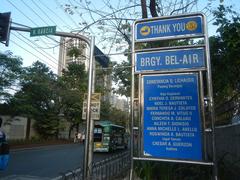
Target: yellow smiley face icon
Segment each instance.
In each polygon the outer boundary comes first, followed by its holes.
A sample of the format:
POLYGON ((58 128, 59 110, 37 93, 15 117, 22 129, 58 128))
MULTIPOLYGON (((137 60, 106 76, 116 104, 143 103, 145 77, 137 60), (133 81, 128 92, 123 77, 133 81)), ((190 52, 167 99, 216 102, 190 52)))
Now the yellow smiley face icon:
POLYGON ((196 30, 197 28, 197 23, 194 21, 189 21, 186 25, 186 29, 192 31, 196 30))
POLYGON ((150 27, 148 26, 144 26, 140 29, 140 33, 142 36, 146 36, 150 34, 150 27))

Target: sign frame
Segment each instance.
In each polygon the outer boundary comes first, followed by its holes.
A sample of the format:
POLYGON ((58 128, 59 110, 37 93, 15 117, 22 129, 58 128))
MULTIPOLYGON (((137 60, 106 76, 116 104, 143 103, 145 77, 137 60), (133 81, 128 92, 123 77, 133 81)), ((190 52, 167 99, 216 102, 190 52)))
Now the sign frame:
MULTIPOLYGON (((198 90, 200 109, 202 134, 203 138, 201 139, 202 143, 203 153, 203 161, 189 160, 170 159, 156 158, 152 158, 144 157, 142 152, 142 142, 143 134, 139 133, 137 140, 141 143, 137 150, 138 150, 136 154, 133 152, 135 140, 133 134, 133 127, 131 127, 131 159, 130 180, 133 180, 134 160, 147 161, 172 162, 177 163, 186 163, 200 165, 204 165, 209 166, 212 170, 212 174, 214 179, 218 180, 218 171, 216 153, 215 126, 214 128, 215 117, 213 95, 212 80, 209 44, 207 26, 207 22, 206 17, 203 13, 199 12, 200 13, 191 13, 179 15, 159 17, 148 19, 144 19, 136 20, 132 25, 132 69, 131 73, 132 77, 131 86, 131 124, 133 125, 136 119, 133 108, 134 107, 135 91, 135 79, 136 73, 139 78, 138 83, 139 117, 144 118, 141 116, 143 109, 143 99, 141 96, 141 87, 142 89, 141 77, 144 75, 159 74, 190 73, 194 73, 198 74, 198 90), (203 47, 205 51, 205 68, 189 69, 184 69, 172 71, 157 71, 135 73, 135 54, 139 52, 146 52, 158 50, 166 50, 190 48, 196 48, 198 47, 203 47), (163 27, 159 26, 153 27, 154 25, 141 29, 143 33, 146 32, 146 38, 137 38, 137 29, 136 25, 140 23, 142 24, 147 23, 154 21, 168 20, 188 18, 193 16, 197 16, 201 18, 201 33, 180 34, 176 35, 161 36, 157 37, 156 35, 164 32, 173 32, 170 30, 161 31, 163 27), (170 47, 166 45, 162 47, 147 49, 136 49, 136 44, 159 41, 160 42, 166 40, 194 39, 195 39, 198 38, 202 38, 204 43, 200 45, 170 46, 170 47), (212 157, 210 159, 207 155, 206 130, 206 114, 207 110, 209 114, 209 120, 211 131, 211 144, 209 144, 209 149, 212 153, 212 157), (207 97, 206 100, 208 103, 208 107, 204 106, 205 101, 205 97, 207 97), (155 34, 155 37, 147 36, 150 34, 155 34), (153 33, 150 31, 151 29, 153 33)), ((140 133, 142 130, 142 119, 141 118, 138 125, 140 133)), ((171 26, 175 26, 177 25, 166 25, 168 29, 171 26)), ((188 26, 186 22, 186 26, 188 26)), ((141 36, 145 36, 144 34, 141 36)))

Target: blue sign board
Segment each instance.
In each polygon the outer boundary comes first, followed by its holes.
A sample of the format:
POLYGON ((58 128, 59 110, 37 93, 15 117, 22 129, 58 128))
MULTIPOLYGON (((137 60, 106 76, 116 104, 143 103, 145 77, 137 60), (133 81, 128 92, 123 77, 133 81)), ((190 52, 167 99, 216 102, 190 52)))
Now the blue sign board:
POLYGON ((205 67, 205 52, 203 48, 194 48, 190 49, 182 49, 174 50, 162 51, 158 51, 146 52, 136 53, 135 58, 135 72, 138 73, 149 71, 154 71, 173 70, 186 69, 201 68, 205 67))
POLYGON ((159 19, 147 21, 142 22, 140 21, 135 24, 135 41, 149 41, 159 39, 174 38, 174 39, 188 36, 203 35, 203 28, 202 24, 203 24, 202 16, 191 16, 189 17, 181 17, 165 19, 159 19))
POLYGON ((181 74, 159 75, 147 75, 143 76, 143 96, 144 100, 143 111, 143 155, 155 158, 195 160, 202 160, 201 122, 199 106, 198 83, 198 77, 196 73, 192 73, 188 74, 181 74))

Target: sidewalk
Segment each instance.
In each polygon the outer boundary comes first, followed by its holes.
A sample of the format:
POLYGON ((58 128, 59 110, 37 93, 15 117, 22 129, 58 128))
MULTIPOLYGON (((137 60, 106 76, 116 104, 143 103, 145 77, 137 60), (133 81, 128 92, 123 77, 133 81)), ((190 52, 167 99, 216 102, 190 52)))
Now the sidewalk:
POLYGON ((74 143, 70 140, 61 140, 57 141, 50 141, 33 143, 31 144, 32 143, 26 144, 11 144, 10 142, 10 151, 12 150, 23 149, 27 149, 29 148, 40 147, 54 145, 61 145, 68 144, 72 144, 74 143))
POLYGON ((1 178, 1 180, 51 180, 51 178, 46 178, 33 176, 23 175, 12 175, 5 177, 1 178))

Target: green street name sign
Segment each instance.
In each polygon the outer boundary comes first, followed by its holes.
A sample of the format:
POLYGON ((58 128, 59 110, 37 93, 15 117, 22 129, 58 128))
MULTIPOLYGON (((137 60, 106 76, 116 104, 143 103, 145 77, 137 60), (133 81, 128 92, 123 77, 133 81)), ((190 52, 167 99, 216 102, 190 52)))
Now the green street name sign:
POLYGON ((51 35, 55 34, 56 32, 56 26, 48 26, 46 27, 41 27, 35 28, 31 28, 30 35, 31 37, 36 36, 51 35))

